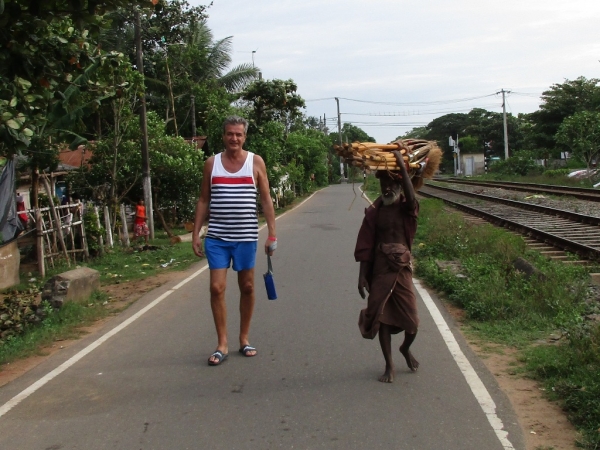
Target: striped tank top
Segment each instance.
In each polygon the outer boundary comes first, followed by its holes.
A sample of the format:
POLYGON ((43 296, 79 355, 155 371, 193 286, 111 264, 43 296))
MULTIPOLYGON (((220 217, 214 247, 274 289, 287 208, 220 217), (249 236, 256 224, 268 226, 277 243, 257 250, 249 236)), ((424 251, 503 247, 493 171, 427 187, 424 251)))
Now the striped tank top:
POLYGON ((257 193, 253 171, 253 152, 248 152, 245 163, 237 173, 228 173, 223 166, 221 159, 222 153, 215 155, 214 163, 211 176, 211 190, 209 210, 209 221, 206 237, 237 242, 249 242, 258 240, 257 193))

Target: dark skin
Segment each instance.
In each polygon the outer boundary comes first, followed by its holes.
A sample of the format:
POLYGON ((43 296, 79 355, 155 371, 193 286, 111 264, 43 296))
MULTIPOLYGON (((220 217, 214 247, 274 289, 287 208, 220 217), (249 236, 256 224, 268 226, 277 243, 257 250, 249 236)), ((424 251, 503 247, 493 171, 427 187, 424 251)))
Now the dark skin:
MULTIPOLYGON (((400 193, 403 192, 408 208, 413 209, 415 205, 415 192, 406 167, 400 152, 396 150, 392 152, 395 156, 400 170, 400 179, 386 175, 380 176, 381 193, 384 203, 380 208, 376 224, 377 228, 378 242, 383 243, 399 243, 407 245, 403 225, 398 219, 396 211, 400 201, 400 193)), ((380 344, 386 365, 384 373, 379 377, 379 381, 390 383, 394 380, 395 371, 392 354, 391 336, 403 330, 393 326, 381 323, 378 334, 380 344)), ((418 370, 419 364, 410 351, 410 347, 416 338, 416 333, 405 333, 404 341, 399 349, 405 360, 409 369, 414 372, 418 370)), ((365 292, 369 292, 368 274, 370 267, 368 262, 361 262, 358 284, 358 291, 362 298, 366 298, 365 292)))

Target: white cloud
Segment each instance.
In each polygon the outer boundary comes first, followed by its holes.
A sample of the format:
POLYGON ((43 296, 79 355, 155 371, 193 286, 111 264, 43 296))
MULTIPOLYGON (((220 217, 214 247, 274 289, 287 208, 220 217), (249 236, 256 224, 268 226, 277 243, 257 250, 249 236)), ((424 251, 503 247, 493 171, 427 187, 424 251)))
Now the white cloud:
MULTIPOLYGON (((285 0, 256 0, 252 2, 237 0, 215 0, 209 11, 208 24, 217 39, 233 35, 234 64, 252 62, 253 50, 255 64, 260 67, 265 78, 293 79, 297 83, 299 94, 306 100, 337 97, 379 102, 428 102, 485 96, 503 88, 516 92, 508 98, 507 104, 511 113, 530 112, 538 108, 539 98, 520 95, 516 93, 540 94, 553 84, 580 77, 600 77, 600 44, 596 27, 600 20, 600 2, 592 0, 506 0, 502 2, 485 0, 422 1, 398 0, 303 1, 285 0)), ((378 125, 360 126, 379 141, 389 141, 412 127, 386 124, 425 123, 446 112, 466 112, 474 106, 501 112, 500 95, 431 108, 405 108, 340 100, 344 121, 378 122, 378 125), (385 111, 401 114, 395 117, 358 116, 350 115, 380 113, 385 111)), ((326 115, 335 125, 336 105, 334 100, 307 102, 307 113, 316 116, 326 115)))

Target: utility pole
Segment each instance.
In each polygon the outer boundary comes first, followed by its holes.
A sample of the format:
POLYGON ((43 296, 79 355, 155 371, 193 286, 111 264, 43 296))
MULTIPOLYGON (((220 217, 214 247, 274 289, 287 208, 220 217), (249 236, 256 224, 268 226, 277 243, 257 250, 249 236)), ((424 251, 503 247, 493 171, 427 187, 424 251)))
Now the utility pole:
MULTIPOLYGON (((338 127, 339 143, 340 147, 343 146, 342 138, 341 123, 341 118, 339 102, 339 98, 335 97, 335 100, 337 105, 337 109, 338 127)), ((341 179, 345 179, 343 158, 340 157, 340 167, 341 179)))
POLYGON ((191 114, 192 118, 191 122, 192 132, 192 140, 194 140, 196 135, 196 126, 195 105, 195 96, 191 94, 190 98, 191 102, 191 114))
POLYGON ((503 103, 502 102, 503 112, 503 121, 504 137, 505 159, 509 159, 508 137, 507 125, 506 108, 505 94, 511 92, 509 91, 505 91, 504 89, 500 89, 502 90, 496 93, 502 93, 502 97, 503 103))
MULTIPOLYGON (((148 225, 150 234, 149 238, 154 240, 154 233, 153 210, 149 155, 147 122, 145 92, 140 97, 140 106, 139 110, 140 122, 140 127, 142 135, 141 147, 142 159, 142 178, 144 198, 148 220, 148 225)), ((135 31, 136 53, 136 64, 139 72, 144 76, 141 34, 141 20, 139 10, 135 9, 135 31)))

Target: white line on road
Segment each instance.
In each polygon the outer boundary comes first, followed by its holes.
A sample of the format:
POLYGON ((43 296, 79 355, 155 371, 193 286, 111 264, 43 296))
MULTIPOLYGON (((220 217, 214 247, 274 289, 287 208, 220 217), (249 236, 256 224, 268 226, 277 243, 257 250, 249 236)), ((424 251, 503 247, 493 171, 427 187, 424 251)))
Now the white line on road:
POLYGON ((508 438, 508 432, 504 430, 504 426, 502 421, 496 413, 496 405, 485 386, 464 354, 442 315, 436 305, 427 291, 423 288, 418 280, 413 279, 414 286, 423 300, 442 336, 449 350, 460 369, 474 395, 481 407, 502 445, 505 450, 515 450, 508 438))
MULTIPOLYGON (((111 337, 115 335, 132 323, 161 302, 171 294, 189 282, 207 269, 207 264, 172 288, 162 294, 145 307, 113 329, 109 331, 65 362, 41 378, 0 407, 0 417, 4 416, 9 411, 46 384, 83 358, 111 337)), ((316 192, 300 203, 297 207, 309 200, 316 194, 316 192)), ((286 212, 276 217, 277 220, 286 215, 289 211, 286 212)), ((266 225, 262 225, 258 230, 262 230, 266 225)))

